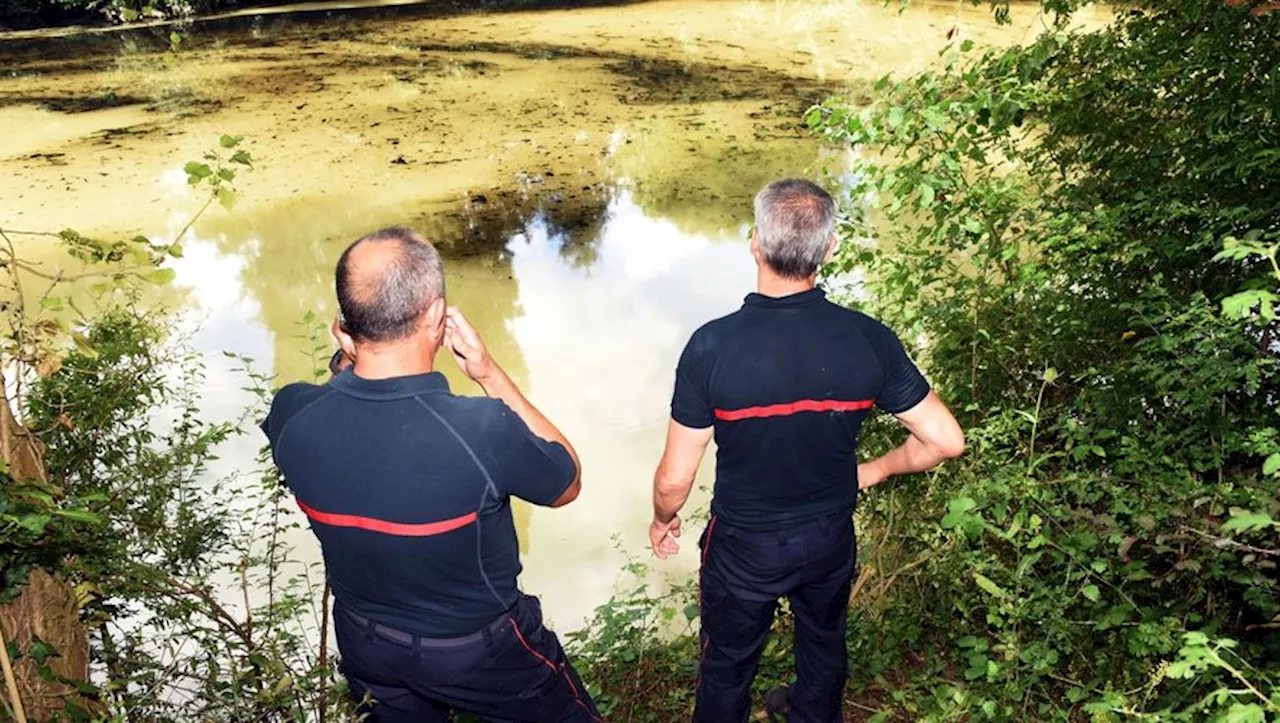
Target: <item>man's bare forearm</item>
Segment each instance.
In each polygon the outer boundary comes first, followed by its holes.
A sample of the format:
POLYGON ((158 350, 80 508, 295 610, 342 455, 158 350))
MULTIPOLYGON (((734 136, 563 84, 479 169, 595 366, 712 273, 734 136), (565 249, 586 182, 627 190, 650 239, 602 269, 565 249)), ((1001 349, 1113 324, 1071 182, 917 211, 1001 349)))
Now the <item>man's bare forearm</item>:
POLYGON ((667 479, 663 470, 659 469, 655 476, 654 487, 654 518, 664 524, 670 523, 683 507, 690 495, 694 480, 691 478, 684 481, 667 479))
POLYGON ((562 432, 529 401, 505 372, 495 364, 495 371, 480 383, 487 396, 501 400, 518 415, 535 435, 547 441, 558 443, 565 447, 572 458, 576 467, 581 471, 581 465, 575 449, 562 432))
POLYGON ((950 457, 937 447, 925 443, 914 435, 910 435, 904 443, 886 454, 868 463, 869 466, 876 467, 884 478, 926 471, 938 466, 950 457))

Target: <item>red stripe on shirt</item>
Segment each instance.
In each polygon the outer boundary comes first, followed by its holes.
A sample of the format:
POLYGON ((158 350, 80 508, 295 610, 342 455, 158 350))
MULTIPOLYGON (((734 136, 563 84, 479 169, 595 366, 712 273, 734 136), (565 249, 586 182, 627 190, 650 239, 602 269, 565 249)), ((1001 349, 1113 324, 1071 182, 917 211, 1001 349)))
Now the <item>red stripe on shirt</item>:
POLYGON ((751 407, 733 410, 715 409, 715 417, 725 421, 735 421, 744 419, 787 416, 802 412, 820 412, 837 411, 841 412, 865 410, 873 406, 874 400, 839 401, 835 400, 801 400, 791 403, 751 407))
POLYGON ((398 523, 362 516, 321 512, 298 500, 298 507, 313 521, 332 526, 357 528, 391 535, 416 537, 440 535, 466 526, 478 520, 478 514, 474 512, 458 517, 437 522, 417 524, 398 523))

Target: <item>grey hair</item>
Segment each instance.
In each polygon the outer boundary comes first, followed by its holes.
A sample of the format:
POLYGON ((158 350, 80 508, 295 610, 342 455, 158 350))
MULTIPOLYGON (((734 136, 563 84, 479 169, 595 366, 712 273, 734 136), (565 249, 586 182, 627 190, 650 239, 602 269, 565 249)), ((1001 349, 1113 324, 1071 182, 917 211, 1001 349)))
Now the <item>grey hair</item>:
POLYGON ((835 224, 835 205, 831 196, 819 186, 807 180, 790 178, 778 180, 769 184, 755 196, 754 205, 757 239, 762 256, 769 268, 782 277, 793 279, 804 279, 816 273, 826 258, 835 224))
POLYGON ((415 331, 421 316, 434 301, 445 296, 445 281, 443 263, 438 251, 422 236, 411 229, 403 227, 390 227, 367 234, 350 245, 342 254, 336 268, 336 289, 341 315, 340 323, 345 332, 359 340, 371 342, 391 341, 407 337, 415 331), (389 262, 376 269, 353 269, 350 258, 355 248, 368 243, 394 244, 396 252, 389 262))

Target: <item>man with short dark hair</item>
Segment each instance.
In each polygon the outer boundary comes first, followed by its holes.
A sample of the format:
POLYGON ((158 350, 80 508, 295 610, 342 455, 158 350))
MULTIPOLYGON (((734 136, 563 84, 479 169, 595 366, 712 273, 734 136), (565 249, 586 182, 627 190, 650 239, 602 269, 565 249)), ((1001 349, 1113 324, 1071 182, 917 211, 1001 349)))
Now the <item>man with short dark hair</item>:
POLYGON ((840 723, 847 666, 845 639, 848 599, 857 555, 852 518, 859 492, 891 476, 927 470, 963 452, 964 436, 951 413, 932 391, 893 332, 875 320, 827 301, 816 285, 816 273, 835 248, 835 207, 830 195, 808 180, 786 179, 769 184, 755 199, 756 228, 749 245, 758 267, 758 293, 749 294, 740 310, 695 331, 678 363, 666 448, 655 476, 651 543, 659 559, 677 552, 681 529, 678 513, 687 500, 705 450, 713 435, 719 447, 710 521, 700 540, 701 659, 694 720, 703 723, 741 723, 749 719, 751 682, 780 597, 788 598, 795 621, 796 684, 767 693, 766 712, 794 723, 840 723), (857 464, 858 430, 873 405, 893 414, 911 433, 906 443, 879 459, 857 464))
POLYGON ((456 709, 496 721, 600 721, 599 714, 555 636, 543 626, 538 599, 522 594, 517 585, 520 563, 510 498, 556 508, 574 501, 580 491, 580 467, 574 449, 557 428, 532 405, 488 353, 483 341, 458 310, 446 306, 444 269, 437 251, 413 230, 392 227, 363 236, 344 252, 335 271, 340 316, 334 327, 343 353, 333 361, 339 373, 326 385, 292 384, 278 392, 264 426, 275 460, 319 540, 335 598, 334 623, 344 672, 367 720, 379 723, 443 723, 456 709), (483 388, 489 399, 454 396, 433 364, 440 346, 447 346, 461 370, 483 388))

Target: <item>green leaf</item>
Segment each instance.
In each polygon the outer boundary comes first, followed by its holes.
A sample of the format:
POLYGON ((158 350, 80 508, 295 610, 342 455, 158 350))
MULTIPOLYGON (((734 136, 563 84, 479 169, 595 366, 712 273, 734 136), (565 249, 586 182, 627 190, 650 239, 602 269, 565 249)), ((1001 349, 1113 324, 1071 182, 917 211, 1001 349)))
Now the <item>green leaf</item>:
POLYGON ((176 273, 173 269, 167 268, 157 268, 145 274, 144 278, 151 283, 162 286, 171 283, 176 277, 176 273))
POLYGON ((683 611, 686 618, 691 621, 697 618, 700 613, 698 606, 695 604, 690 604, 685 606, 683 611))
POLYGON ((1225 723, 1266 723, 1266 713, 1260 705, 1250 704, 1234 703, 1225 712, 1215 716, 1213 720, 1225 723))
POLYGON ((252 158, 248 152, 242 150, 237 152, 230 157, 229 162, 243 165, 248 167, 252 167, 252 158))
POLYGON ((975 581, 980 588, 993 596, 1001 598, 1006 598, 1010 597, 1008 592, 1006 591, 993 581, 980 573, 975 572, 973 575, 975 581))
POLYGON ((17 519, 17 524, 33 534, 38 536, 43 534, 46 527, 52 519, 52 515, 42 514, 34 514, 32 515, 26 515, 17 519))
POLYGON ((74 521, 90 524, 100 524, 104 521, 101 516, 88 510, 76 509, 63 509, 54 511, 55 515, 74 521))
POLYGON ((1089 600, 1093 602, 1098 602, 1100 598, 1100 591, 1097 585, 1090 584, 1081 588, 1081 593, 1089 600))
POLYGON ((1272 453, 1264 462, 1262 470, 1263 474, 1270 476, 1280 472, 1280 453, 1272 453))
POLYGON ((96 697, 102 694, 102 690, 100 687, 87 682, 74 679, 66 679, 65 682, 71 685, 80 693, 85 696, 96 697))
POLYGON ((37 637, 35 637, 33 642, 26 654, 38 664, 42 665, 51 657, 55 657, 58 655, 57 650, 53 646, 37 637))
POLYGON ((219 142, 221 147, 226 149, 233 148, 241 142, 242 138, 237 136, 233 136, 224 134, 221 137, 219 142))
POLYGON ((169 256, 176 258, 183 258, 184 248, 180 243, 174 243, 167 248, 166 251, 169 256))
POLYGON ((99 356, 99 352, 91 345, 87 337, 81 333, 77 332, 72 335, 73 342, 76 347, 78 352, 91 359, 95 359, 99 356))
POLYGON ((228 211, 232 209, 236 201, 236 193, 230 189, 223 187, 217 188, 216 195, 217 199, 222 206, 228 211))
POLYGON ((213 170, 208 164, 194 161, 188 163, 184 166, 184 170, 188 177, 188 184, 195 185, 205 178, 213 175, 213 170))
POLYGON ((1268 515, 1262 512, 1240 511, 1234 511, 1231 518, 1222 525, 1222 531, 1249 531, 1265 529, 1273 526, 1277 526, 1277 522, 1268 515))
POLYGON ((902 108, 894 105, 889 111, 887 117, 887 124, 890 130, 894 130, 903 124, 904 116, 904 112, 902 108))
POLYGON ((973 499, 967 497, 954 498, 948 502, 948 512, 941 521, 941 526, 945 529, 953 529, 966 523, 966 519, 972 509, 976 508, 977 504, 973 499))
POLYGON ((935 201, 935 190, 931 184, 922 182, 919 187, 921 199, 921 205, 926 208, 932 207, 935 201))
POLYGON ((40 304, 41 308, 46 310, 55 312, 63 310, 64 306, 63 299, 59 297, 48 297, 41 299, 40 304))
POLYGON ((961 44, 960 48, 961 52, 968 52, 973 49, 974 45, 974 41, 970 39, 965 39, 961 44))
POLYGON ((1225 315, 1231 318, 1242 319, 1250 315, 1254 307, 1270 304, 1275 304, 1278 300, 1275 294, 1269 291, 1260 289, 1241 291, 1222 300, 1222 308, 1225 315))

